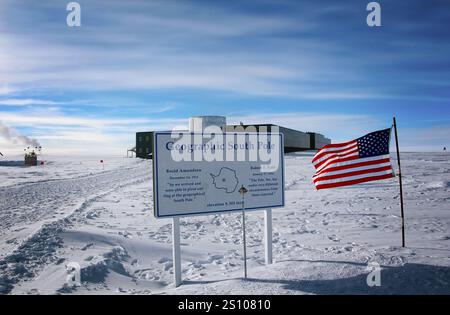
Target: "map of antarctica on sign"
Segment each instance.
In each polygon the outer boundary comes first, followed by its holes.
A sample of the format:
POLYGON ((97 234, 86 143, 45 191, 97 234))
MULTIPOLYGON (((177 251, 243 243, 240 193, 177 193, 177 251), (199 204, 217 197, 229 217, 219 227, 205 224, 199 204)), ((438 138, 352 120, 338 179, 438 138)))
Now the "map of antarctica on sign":
POLYGON ((227 193, 231 193, 235 192, 238 186, 239 182, 238 178, 236 175, 236 171, 227 167, 222 167, 219 172, 218 175, 211 174, 213 181, 214 186, 218 189, 222 189, 226 191, 227 193))
MULTIPOLYGON (((276 168, 267 171, 268 162, 254 161, 239 161, 235 160, 227 161, 174 161, 171 152, 177 139, 173 139, 169 132, 156 132, 154 140, 155 151, 154 160, 154 201, 155 217, 168 217, 204 214, 219 212, 238 211, 242 210, 242 197, 239 193, 239 189, 242 185, 250 191, 245 195, 245 209, 249 210, 280 207, 284 205, 284 165, 283 150, 278 150, 275 156, 279 164, 276 168)), ((274 134, 280 145, 282 141, 282 135, 274 134)))

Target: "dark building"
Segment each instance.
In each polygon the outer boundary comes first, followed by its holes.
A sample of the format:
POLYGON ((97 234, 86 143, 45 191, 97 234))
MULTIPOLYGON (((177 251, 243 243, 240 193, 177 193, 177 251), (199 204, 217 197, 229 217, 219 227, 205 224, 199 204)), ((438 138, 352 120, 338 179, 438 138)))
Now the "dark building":
MULTIPOLYGON (((248 132, 248 127, 254 127, 256 132, 273 132, 278 131, 284 135, 284 152, 286 153, 319 149, 325 145, 331 143, 331 140, 321 134, 312 132, 303 132, 288 128, 271 124, 243 125, 226 125, 226 121, 225 117, 219 116, 199 116, 190 118, 190 129, 193 130, 200 131, 205 127, 209 125, 218 125, 227 132, 237 132, 246 130, 248 132)), ((138 132, 136 135, 136 157, 143 158, 152 158, 153 132, 138 132)))
POLYGON ((286 153, 311 150, 316 150, 327 144, 331 143, 330 139, 326 138, 321 134, 309 132, 307 133, 284 127, 272 124, 268 124, 246 125, 240 124, 242 125, 226 125, 226 132, 239 132, 239 129, 242 128, 246 131, 248 127, 255 127, 256 132, 268 132, 268 133, 277 131, 283 134, 284 138, 284 152, 286 153))
POLYGON ((27 153, 25 154, 24 159, 24 165, 27 166, 37 166, 37 156, 35 152, 33 151, 29 153, 27 153))
POLYGON ((135 149, 136 157, 141 158, 145 158, 147 159, 152 158, 153 135, 153 134, 152 130, 149 132, 137 132, 136 135, 136 145, 135 149))

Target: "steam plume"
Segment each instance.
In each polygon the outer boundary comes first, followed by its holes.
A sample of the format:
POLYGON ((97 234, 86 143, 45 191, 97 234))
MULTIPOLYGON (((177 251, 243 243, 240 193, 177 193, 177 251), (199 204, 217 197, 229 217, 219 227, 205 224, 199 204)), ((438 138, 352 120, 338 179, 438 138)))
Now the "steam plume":
POLYGON ((39 142, 36 139, 28 137, 19 133, 18 131, 9 127, 5 125, 0 121, 0 136, 7 140, 9 142, 13 144, 20 144, 29 146, 38 147, 40 146, 39 142))

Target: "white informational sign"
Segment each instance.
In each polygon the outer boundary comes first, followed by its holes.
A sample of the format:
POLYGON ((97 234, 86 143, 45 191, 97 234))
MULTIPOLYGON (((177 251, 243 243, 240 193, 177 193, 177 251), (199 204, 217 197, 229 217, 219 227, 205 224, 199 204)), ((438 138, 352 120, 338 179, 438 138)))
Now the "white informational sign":
POLYGON ((237 133, 228 133, 217 136, 192 133, 155 132, 153 147, 153 173, 154 213, 156 217, 161 218, 198 215, 222 212, 238 211, 242 210, 242 197, 238 190, 243 186, 248 189, 245 199, 245 210, 251 210, 280 207, 284 207, 284 164, 283 135, 279 133, 274 133, 263 136, 258 133, 247 134, 237 133))

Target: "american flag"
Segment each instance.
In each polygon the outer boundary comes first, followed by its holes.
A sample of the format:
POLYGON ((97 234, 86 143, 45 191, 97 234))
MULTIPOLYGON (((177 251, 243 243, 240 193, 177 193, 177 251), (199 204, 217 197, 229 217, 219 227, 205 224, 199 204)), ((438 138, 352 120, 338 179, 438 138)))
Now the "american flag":
POLYGON ((373 132, 355 140, 338 144, 330 144, 321 148, 314 157, 312 162, 316 170, 316 174, 312 178, 317 190, 345 186, 366 182, 391 178, 395 176, 391 163, 389 151, 391 128, 373 132))

